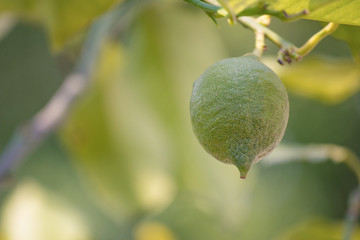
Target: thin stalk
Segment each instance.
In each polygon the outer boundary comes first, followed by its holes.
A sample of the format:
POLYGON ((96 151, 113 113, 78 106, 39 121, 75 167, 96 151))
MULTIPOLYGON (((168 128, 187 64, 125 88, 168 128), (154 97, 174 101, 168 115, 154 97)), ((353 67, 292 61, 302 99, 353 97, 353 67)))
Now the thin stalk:
POLYGON ((331 34, 338 28, 339 24, 331 22, 330 22, 323 28, 318 32, 311 37, 304 45, 297 49, 297 53, 303 56, 307 55, 310 51, 311 52, 314 47, 322 40, 326 37, 331 34))
POLYGON ((286 40, 276 33, 270 29, 257 22, 255 18, 251 17, 247 17, 243 16, 244 17, 238 17, 237 20, 240 23, 244 26, 256 32, 261 32, 270 40, 277 46, 280 48, 290 48, 295 47, 293 44, 286 40))
MULTIPOLYGON (((257 30, 259 31, 255 31, 255 48, 252 53, 260 58, 265 50, 266 50, 265 37, 265 36, 264 32, 257 30)), ((271 19, 270 15, 262 15, 256 19, 257 22, 266 27, 267 26, 270 24, 271 20, 271 19)))
POLYGON ((356 227, 360 212, 360 186, 353 191, 353 192, 350 197, 347 211, 345 223, 343 236, 343 240, 351 240, 352 238, 355 227, 356 227))
POLYGON ((255 34, 255 48, 252 53, 260 58, 262 55, 266 46, 265 43, 265 35, 264 33, 260 31, 256 31, 255 34))
MULTIPOLYGON (((318 32, 311 37, 302 47, 298 48, 293 44, 283 38, 273 31, 259 23, 252 17, 238 17, 237 19, 239 23, 251 29, 256 32, 260 32, 262 33, 277 46, 280 48, 278 56, 278 62, 283 65, 284 61, 290 63, 294 60, 300 60, 304 56, 308 54, 319 42, 327 36, 335 31, 340 24, 334 23, 330 23, 318 32)), ((260 53, 259 50, 255 50, 256 53, 260 53)))
MULTIPOLYGON (((343 240, 351 240, 353 233, 358 221, 360 213, 360 185, 352 192, 349 199, 348 208, 346 214, 345 223, 344 227, 343 240)), ((349 149, 345 148, 333 147, 330 151, 330 155, 332 155, 333 159, 337 159, 345 163, 356 175, 358 184, 360 184, 360 161, 359 157, 354 152, 349 149)))
POLYGON ((360 160, 357 156, 356 154, 351 151, 349 151, 348 154, 348 156, 344 162, 348 165, 348 166, 355 174, 357 178, 359 185, 360 183, 360 160))

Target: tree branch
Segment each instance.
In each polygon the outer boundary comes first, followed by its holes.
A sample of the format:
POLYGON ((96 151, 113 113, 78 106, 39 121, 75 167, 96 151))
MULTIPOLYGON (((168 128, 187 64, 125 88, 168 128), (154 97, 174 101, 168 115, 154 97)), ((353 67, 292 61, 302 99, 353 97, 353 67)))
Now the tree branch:
POLYGON ((284 63, 284 61, 290 64, 294 60, 296 61, 302 59, 302 57, 306 55, 313 50, 316 45, 327 36, 334 32, 340 24, 330 22, 330 23, 318 32, 311 37, 304 45, 298 48, 293 44, 282 37, 270 29, 257 22, 255 18, 251 17, 238 17, 237 21, 246 27, 252 30, 256 33, 261 32, 271 41, 281 49, 278 53, 278 61, 282 66, 284 63))
POLYGON ((109 13, 95 22, 90 28, 83 47, 77 66, 73 72, 66 78, 61 86, 44 108, 39 111, 30 121, 22 126, 16 131, 8 144, 5 148, 0 156, 0 183, 7 179, 16 166, 20 164, 25 158, 35 148, 50 134, 56 129, 69 112, 73 103, 89 84, 91 80, 91 74, 100 51, 103 41, 106 36, 114 17, 114 13, 109 13))
POLYGON ((358 221, 360 213, 360 186, 353 191, 353 192, 350 197, 346 216, 345 226, 344 231, 343 240, 351 240, 352 238, 353 233, 358 221))
POLYGON ((283 38, 275 32, 263 25, 256 21, 256 19, 252 17, 248 17, 242 16, 244 17, 238 17, 237 20, 240 23, 244 26, 256 32, 260 32, 264 34, 267 38, 280 48, 280 50, 278 56, 278 61, 282 66, 284 63, 284 61, 290 63, 292 59, 299 59, 302 57, 297 53, 297 49, 295 45, 283 38))

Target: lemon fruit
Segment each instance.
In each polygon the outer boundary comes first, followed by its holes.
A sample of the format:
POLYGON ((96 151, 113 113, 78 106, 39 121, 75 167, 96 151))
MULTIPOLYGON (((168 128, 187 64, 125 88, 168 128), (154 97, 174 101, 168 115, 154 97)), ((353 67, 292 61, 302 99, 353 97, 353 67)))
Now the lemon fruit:
POLYGON ((194 83, 190 103, 190 111, 193 130, 199 141, 208 153, 222 162, 233 164, 239 169, 241 178, 245 178, 252 164, 260 160, 274 149, 282 139, 286 128, 289 112, 289 105, 287 91, 278 76, 269 68, 259 61, 258 57, 250 54, 240 57, 224 59, 209 67, 194 83))

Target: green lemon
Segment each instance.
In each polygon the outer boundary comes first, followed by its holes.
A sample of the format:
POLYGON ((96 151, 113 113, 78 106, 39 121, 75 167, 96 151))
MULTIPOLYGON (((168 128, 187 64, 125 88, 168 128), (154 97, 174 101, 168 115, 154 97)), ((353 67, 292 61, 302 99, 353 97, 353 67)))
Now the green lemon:
POLYGON ((241 178, 245 178, 252 164, 260 160, 274 149, 282 139, 286 128, 289 112, 289 105, 287 91, 278 76, 269 68, 259 61, 257 57, 251 54, 240 57, 225 59, 211 66, 195 81, 190 102, 190 110, 193 130, 199 141, 206 151, 222 162, 233 164, 239 169, 241 178))

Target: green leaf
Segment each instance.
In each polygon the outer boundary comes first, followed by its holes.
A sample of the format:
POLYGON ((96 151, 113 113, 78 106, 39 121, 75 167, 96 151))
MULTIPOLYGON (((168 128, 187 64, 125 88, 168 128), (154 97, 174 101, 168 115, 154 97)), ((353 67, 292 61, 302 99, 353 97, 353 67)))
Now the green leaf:
POLYGON ((343 1, 325 0, 302 0, 298 1, 294 5, 294 1, 288 0, 277 0, 273 1, 269 1, 269 8, 279 11, 285 10, 289 14, 294 14, 300 12, 304 10, 309 10, 310 14, 304 16, 303 18, 308 19, 327 22, 334 22, 342 24, 356 25, 360 25, 360 0, 347 0, 343 1))
POLYGON ((238 13, 242 11, 246 8, 255 4, 260 1, 252 0, 240 0, 242 1, 236 0, 231 0, 225 1, 227 0, 223 0, 218 2, 224 2, 222 4, 225 9, 227 8, 226 5, 235 13, 238 13))
POLYGON ((360 63, 360 27, 356 26, 342 25, 331 35, 336 38, 343 40, 347 42, 353 54, 355 60, 359 65, 360 63))
POLYGON ((270 14, 276 16, 286 16, 281 12, 285 10, 288 15, 296 14, 306 10, 311 12, 301 18, 319 21, 341 23, 339 24, 355 25, 360 26, 360 0, 346 0, 342 1, 328 0, 297 0, 295 5, 293 0, 270 0, 264 1, 244 0, 219 0, 222 6, 229 11, 238 14, 242 12, 252 15, 270 14))
POLYGON ((213 14, 209 12, 205 12, 208 17, 210 17, 210 19, 214 22, 216 26, 219 26, 215 17, 214 14, 213 14))
POLYGON ((55 48, 62 46, 67 39, 85 27, 95 18, 109 9, 116 4, 119 0, 54 0, 2 0, 0 3, 0 13, 6 12, 10 12, 15 14, 22 18, 34 20, 42 23, 48 30, 52 43, 55 48))
POLYGON ((313 11, 307 16, 304 17, 304 18, 313 20, 329 22, 334 22, 342 24, 355 25, 360 26, 360 0, 346 0, 344 1, 332 1, 328 4, 322 6, 313 11))
POLYGON ((283 11, 284 10, 289 14, 294 14, 302 11, 306 9, 312 12, 314 12, 322 8, 328 7, 327 6, 331 3, 335 1, 336 0, 300 0, 295 3, 297 4, 294 4, 294 2, 290 0, 269 0, 265 2, 268 4, 268 8, 279 11, 283 11))

